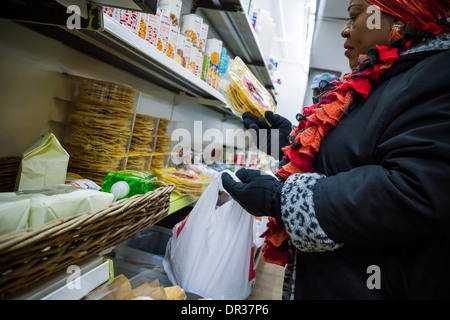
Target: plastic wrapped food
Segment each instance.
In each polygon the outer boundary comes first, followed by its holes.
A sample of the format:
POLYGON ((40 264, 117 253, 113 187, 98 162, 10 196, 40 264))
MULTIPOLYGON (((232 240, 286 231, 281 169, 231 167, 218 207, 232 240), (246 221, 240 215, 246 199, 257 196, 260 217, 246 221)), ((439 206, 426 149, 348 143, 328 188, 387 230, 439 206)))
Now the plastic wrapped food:
POLYGON ((162 170, 154 170, 158 177, 158 180, 160 180, 170 184, 174 184, 178 187, 174 191, 182 196, 189 196, 199 198, 204 190, 211 181, 211 178, 203 177, 193 174, 189 174, 183 171, 177 170, 173 168, 169 168, 162 170))
POLYGON ((242 116, 242 114, 248 111, 259 117, 264 115, 266 111, 276 112, 276 107, 275 102, 270 94, 267 90, 257 79, 240 58, 236 57, 228 69, 220 83, 221 90, 232 108, 238 115, 242 116))

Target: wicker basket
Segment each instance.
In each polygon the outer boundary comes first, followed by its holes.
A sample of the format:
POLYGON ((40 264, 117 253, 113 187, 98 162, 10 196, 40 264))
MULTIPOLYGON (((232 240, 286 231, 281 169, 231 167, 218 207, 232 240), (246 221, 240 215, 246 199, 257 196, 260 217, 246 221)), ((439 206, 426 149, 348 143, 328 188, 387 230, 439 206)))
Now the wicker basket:
POLYGON ((140 231, 153 225, 168 215, 170 203, 170 195, 176 186, 164 184, 154 191, 149 192, 144 195, 136 195, 129 199, 120 200, 105 208, 91 212, 49 222, 39 227, 16 231, 0 236, 0 299, 8 299, 15 292, 43 278, 77 263, 83 259, 99 253, 132 237, 140 231))

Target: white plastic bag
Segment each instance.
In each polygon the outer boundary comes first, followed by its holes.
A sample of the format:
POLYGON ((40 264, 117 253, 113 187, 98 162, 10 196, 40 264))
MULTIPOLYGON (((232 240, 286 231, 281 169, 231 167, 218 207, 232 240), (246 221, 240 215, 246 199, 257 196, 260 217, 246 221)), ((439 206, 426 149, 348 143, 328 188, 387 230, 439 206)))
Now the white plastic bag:
POLYGON ((268 229, 267 225, 269 221, 269 217, 256 217, 254 223, 253 227, 254 241, 254 245, 257 249, 263 246, 265 242, 265 237, 261 237, 261 235, 265 233, 268 229))
MULTIPOLYGON (((173 233, 167 245, 163 266, 170 280, 174 285, 178 285, 187 292, 191 292, 206 298, 218 300, 244 300, 250 295, 255 278, 253 247, 253 227, 254 217, 247 212, 234 200, 229 201, 217 208, 218 193, 221 186, 221 173, 213 179, 187 218, 175 226, 172 231, 173 233)), ((234 179, 238 180, 234 173, 226 172, 232 175, 234 179)))

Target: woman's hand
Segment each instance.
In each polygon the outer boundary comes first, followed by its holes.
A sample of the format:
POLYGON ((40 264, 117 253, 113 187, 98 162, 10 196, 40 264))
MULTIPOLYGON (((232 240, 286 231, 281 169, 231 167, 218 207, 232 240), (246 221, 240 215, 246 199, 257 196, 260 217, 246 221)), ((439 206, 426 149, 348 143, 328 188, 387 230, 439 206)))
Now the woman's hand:
POLYGON ((257 139, 256 144, 257 142, 258 149, 265 152, 273 157, 277 160, 281 160, 283 153, 282 149, 289 144, 288 137, 292 130, 292 125, 290 121, 285 118, 270 111, 265 111, 265 117, 259 118, 249 112, 245 112, 242 116, 245 129, 251 129, 255 130, 257 139), (272 154, 272 145, 276 144, 278 142, 278 146, 276 149, 277 154, 272 154), (261 129, 267 130, 267 135, 261 133, 261 129), (264 150, 266 146, 268 150, 264 150))
POLYGON ((255 216, 270 216, 276 218, 281 217, 281 191, 283 184, 271 175, 265 174, 258 170, 240 169, 235 173, 241 182, 236 182, 229 174, 223 173, 222 176, 222 183, 224 188, 231 196, 235 200, 248 212, 255 216))

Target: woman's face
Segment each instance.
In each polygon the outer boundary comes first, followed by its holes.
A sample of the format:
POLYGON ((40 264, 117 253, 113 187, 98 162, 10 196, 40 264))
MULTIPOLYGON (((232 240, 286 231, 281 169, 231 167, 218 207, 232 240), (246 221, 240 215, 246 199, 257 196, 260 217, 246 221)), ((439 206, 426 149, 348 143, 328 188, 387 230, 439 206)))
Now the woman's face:
POLYGON ((345 54, 349 60, 350 67, 353 69, 359 65, 358 59, 360 54, 366 54, 370 48, 377 46, 388 46, 390 43, 390 32, 394 24, 395 18, 382 12, 381 13, 379 20, 373 10, 368 10, 370 4, 364 0, 351 0, 348 9, 350 19, 340 35, 346 39, 344 47, 346 49, 345 54))

